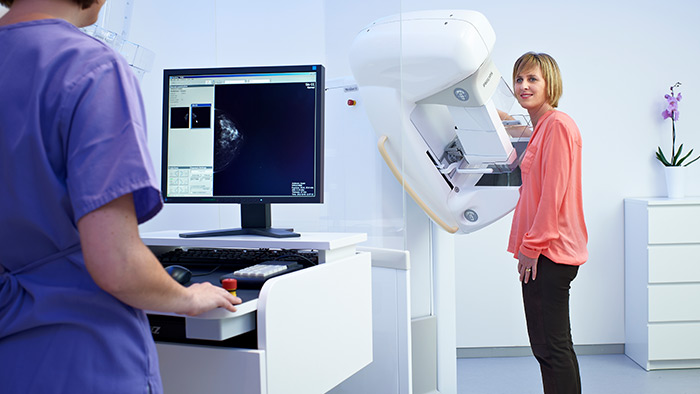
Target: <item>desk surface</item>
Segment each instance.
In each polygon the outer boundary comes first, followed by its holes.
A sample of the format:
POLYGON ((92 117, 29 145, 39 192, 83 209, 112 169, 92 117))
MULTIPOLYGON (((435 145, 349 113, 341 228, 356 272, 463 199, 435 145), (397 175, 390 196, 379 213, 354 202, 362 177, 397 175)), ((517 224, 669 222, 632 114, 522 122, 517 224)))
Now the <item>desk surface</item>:
POLYGON ((140 234, 145 245, 154 246, 193 247, 224 248, 266 248, 331 250, 352 247, 367 240, 367 235, 363 233, 301 233, 301 237, 289 238, 273 238, 253 235, 192 238, 182 238, 178 235, 183 231, 175 230, 152 232, 140 234))
POLYGON ((658 197, 642 197, 640 198, 626 198, 623 200, 627 203, 646 205, 653 206, 662 206, 685 205, 693 205, 700 204, 700 197, 689 197, 674 199, 670 198, 658 197))

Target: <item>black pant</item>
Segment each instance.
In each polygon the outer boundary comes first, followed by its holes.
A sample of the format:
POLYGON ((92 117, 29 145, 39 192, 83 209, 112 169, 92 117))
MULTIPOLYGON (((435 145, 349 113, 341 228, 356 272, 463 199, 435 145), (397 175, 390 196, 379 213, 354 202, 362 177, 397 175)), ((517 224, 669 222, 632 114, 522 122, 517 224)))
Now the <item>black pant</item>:
POLYGON ((541 254, 538 261, 536 281, 530 280, 527 284, 523 283, 522 288, 524 305, 529 337, 532 351, 540 365, 544 390, 544 394, 581 394, 581 384, 578 364, 571 336, 569 312, 569 294, 570 284, 576 276, 578 271, 578 266, 558 264, 541 254))

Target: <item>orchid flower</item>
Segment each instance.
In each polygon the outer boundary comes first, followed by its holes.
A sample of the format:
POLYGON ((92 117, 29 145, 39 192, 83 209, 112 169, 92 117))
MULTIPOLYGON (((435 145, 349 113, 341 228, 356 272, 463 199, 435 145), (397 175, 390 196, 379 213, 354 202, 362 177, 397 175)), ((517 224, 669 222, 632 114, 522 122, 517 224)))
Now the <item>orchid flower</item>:
MULTIPOLYGON (((666 94, 665 97, 667 101, 667 107, 662 113, 663 118, 666 119, 672 117, 674 121, 678 119, 679 114, 678 109, 678 103, 682 98, 680 91, 677 97, 673 95, 673 87, 671 87, 672 94, 666 94)), ((680 85, 680 83, 677 84, 680 85)))

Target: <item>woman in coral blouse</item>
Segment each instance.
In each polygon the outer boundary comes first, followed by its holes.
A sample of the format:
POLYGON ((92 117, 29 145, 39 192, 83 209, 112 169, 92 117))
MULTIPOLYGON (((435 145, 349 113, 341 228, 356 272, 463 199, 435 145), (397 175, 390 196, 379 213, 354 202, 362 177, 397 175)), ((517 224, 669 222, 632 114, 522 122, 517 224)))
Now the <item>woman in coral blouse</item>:
POLYGON ((508 250, 518 260, 518 264, 529 337, 532 350, 540 365, 545 394, 569 394, 581 392, 580 374, 571 336, 569 313, 569 294, 570 284, 576 276, 580 265, 587 261, 587 231, 583 213, 581 175, 581 162, 582 142, 578 127, 568 115, 556 109, 562 93, 562 82, 559 68, 555 60, 547 54, 528 52, 514 63, 513 82, 516 99, 529 113, 534 129, 530 142, 521 163, 522 185, 512 224, 508 250))

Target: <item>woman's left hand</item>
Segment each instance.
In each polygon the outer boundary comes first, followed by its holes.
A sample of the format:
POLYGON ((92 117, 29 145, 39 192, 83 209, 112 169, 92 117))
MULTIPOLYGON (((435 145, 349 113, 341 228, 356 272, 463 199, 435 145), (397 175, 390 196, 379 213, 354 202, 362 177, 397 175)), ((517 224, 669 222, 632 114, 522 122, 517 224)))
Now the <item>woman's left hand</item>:
POLYGON ((528 257, 521 252, 519 252, 519 256, 518 271, 520 275, 520 281, 527 284, 531 276, 533 282, 536 278, 537 272, 537 259, 528 257))

